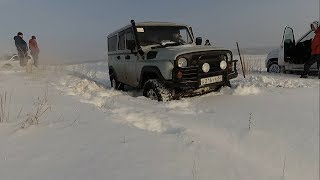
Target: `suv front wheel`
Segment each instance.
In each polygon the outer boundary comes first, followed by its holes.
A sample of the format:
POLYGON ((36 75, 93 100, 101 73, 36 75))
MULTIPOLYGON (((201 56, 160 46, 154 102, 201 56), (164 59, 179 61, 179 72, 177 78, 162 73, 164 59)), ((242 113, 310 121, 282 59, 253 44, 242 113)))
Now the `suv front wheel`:
POLYGON ((172 90, 169 89, 164 86, 159 80, 155 79, 151 79, 146 82, 143 89, 143 94, 144 96, 153 100, 162 101, 169 101, 173 99, 172 90))

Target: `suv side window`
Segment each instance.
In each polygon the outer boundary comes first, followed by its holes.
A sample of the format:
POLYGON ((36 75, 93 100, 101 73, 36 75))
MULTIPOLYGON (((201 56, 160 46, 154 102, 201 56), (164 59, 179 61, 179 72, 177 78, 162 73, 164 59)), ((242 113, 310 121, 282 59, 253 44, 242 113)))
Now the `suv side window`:
POLYGON ((125 31, 126 33, 126 49, 128 46, 127 44, 129 40, 134 40, 134 37, 132 28, 130 28, 125 31))
POLYGON ((108 40, 108 51, 111 52, 116 51, 117 47, 117 36, 112 36, 114 37, 110 37, 108 40))
POLYGON ((134 40, 133 33, 131 29, 129 30, 127 30, 126 33, 126 41, 130 40, 134 40))
POLYGON ((120 32, 119 34, 119 38, 118 49, 121 50, 125 50, 125 32, 120 32))

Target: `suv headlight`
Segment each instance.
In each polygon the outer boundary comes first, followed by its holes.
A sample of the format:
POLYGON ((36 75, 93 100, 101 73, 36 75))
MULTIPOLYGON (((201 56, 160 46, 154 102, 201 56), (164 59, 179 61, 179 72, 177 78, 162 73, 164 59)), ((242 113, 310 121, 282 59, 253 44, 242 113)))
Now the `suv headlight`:
POLYGON ((186 58, 182 58, 178 59, 177 63, 178 67, 182 68, 183 67, 187 67, 188 66, 188 62, 186 58))
POLYGON ((203 72, 208 73, 209 72, 211 67, 210 68, 210 64, 206 63, 204 63, 202 67, 203 72))
POLYGON ((223 61, 220 62, 220 67, 223 71, 224 70, 227 68, 227 62, 223 60, 223 61))

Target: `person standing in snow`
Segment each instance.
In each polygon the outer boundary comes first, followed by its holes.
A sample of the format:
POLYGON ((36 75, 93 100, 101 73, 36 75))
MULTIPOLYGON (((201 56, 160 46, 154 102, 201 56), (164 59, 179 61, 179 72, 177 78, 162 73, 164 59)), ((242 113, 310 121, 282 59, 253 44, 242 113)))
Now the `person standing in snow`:
POLYGON ((33 36, 32 37, 29 41, 29 46, 31 53, 32 58, 33 56, 34 64, 37 68, 38 66, 38 58, 40 51, 40 50, 37 43, 36 38, 37 37, 33 36))
MULTIPOLYGON (((312 42, 312 47, 311 58, 305 63, 304 68, 304 72, 301 76, 301 78, 307 78, 310 70, 310 68, 313 64, 317 62, 318 68, 319 71, 320 59, 320 28, 318 23, 316 22, 315 22, 311 24, 311 28, 315 33, 316 34, 312 42)), ((320 79, 320 76, 319 77, 320 79)))
POLYGON ((23 39, 23 33, 19 32, 18 31, 17 36, 14 37, 15 45, 17 49, 19 58, 20 60, 20 66, 26 66, 27 62, 27 54, 28 48, 27 44, 23 39))

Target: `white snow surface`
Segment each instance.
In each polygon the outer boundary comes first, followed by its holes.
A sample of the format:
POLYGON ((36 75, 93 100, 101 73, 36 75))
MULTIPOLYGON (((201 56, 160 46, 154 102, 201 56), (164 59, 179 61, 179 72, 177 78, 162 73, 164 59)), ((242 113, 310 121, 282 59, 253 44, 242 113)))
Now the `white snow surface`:
POLYGON ((241 180, 282 180, 319 179, 319 79, 302 79, 294 75, 259 73, 251 73, 247 79, 240 77, 232 81, 232 87, 201 96, 168 102, 155 102, 143 97, 141 91, 132 89, 126 92, 116 91, 110 87, 107 62, 101 62, 60 67, 40 68, 29 74, 17 67, 12 70, 0 69, 0 93, 7 92, 11 97, 9 122, 0 123, 0 179, 7 180, 29 179, 38 180, 64 179, 73 180, 127 179, 134 180, 148 179, 201 180, 218 179, 241 180), (21 124, 34 109, 34 101, 45 94, 48 88, 48 103, 51 108, 40 120, 39 124, 24 129, 20 128, 21 124))

